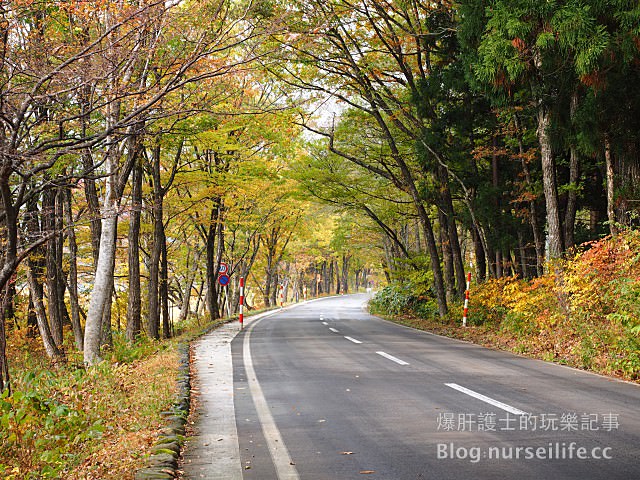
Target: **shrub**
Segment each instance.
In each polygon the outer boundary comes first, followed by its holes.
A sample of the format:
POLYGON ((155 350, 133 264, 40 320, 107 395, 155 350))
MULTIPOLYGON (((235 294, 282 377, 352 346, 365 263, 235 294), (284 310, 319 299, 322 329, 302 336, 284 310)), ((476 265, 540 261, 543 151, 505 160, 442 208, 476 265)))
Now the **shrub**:
POLYGON ((437 305, 433 296, 426 294, 420 294, 415 291, 423 289, 416 289, 415 283, 410 282, 403 283, 393 283, 385 287, 374 295, 370 302, 370 308, 372 313, 387 315, 412 314, 422 318, 430 318, 438 315, 438 311, 437 305))
POLYGON ((0 460, 0 472, 6 478, 57 478, 63 469, 74 463, 75 455, 74 450, 88 439, 100 437, 104 431, 100 421, 92 421, 83 409, 67 405, 54 398, 49 398, 42 393, 42 385, 52 382, 51 374, 47 373, 35 374, 31 372, 25 375, 20 382, 20 389, 15 391, 9 398, 6 391, 0 398, 0 459, 6 459, 13 458, 14 465, 5 464, 0 460), (39 451, 37 458, 32 455, 39 451))

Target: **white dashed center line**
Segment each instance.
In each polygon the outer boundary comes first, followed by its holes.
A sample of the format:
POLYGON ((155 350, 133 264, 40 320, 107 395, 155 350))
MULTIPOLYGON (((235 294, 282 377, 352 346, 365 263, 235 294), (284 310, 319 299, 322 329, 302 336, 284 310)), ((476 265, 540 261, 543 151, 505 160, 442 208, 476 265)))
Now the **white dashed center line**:
POLYGON ((337 329, 329 327, 331 328, 328 329, 334 333, 339 333, 339 331, 337 329))
POLYGON ((514 407, 471 390, 454 383, 446 383, 445 385, 475 398, 489 404, 506 411, 515 415, 525 415, 528 413, 514 407))
POLYGON ((390 360, 400 365, 409 365, 409 363, 395 357, 382 351, 377 351, 376 353, 381 356, 390 360))
POLYGON ((363 342, 348 336, 345 336, 344 338, 356 344, 360 344, 363 342))

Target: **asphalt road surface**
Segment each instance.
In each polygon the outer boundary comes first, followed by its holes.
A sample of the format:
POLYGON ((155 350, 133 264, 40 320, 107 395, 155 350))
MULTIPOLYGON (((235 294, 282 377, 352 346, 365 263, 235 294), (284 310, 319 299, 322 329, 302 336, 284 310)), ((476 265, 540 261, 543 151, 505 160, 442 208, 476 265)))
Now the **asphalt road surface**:
POLYGON ((202 413, 197 423, 199 434, 186 445, 185 473, 188 478, 345 480, 350 479, 581 479, 640 479, 640 387, 565 367, 529 359, 402 327, 367 314, 363 307, 367 298, 363 294, 313 301, 254 320, 240 333, 229 335, 215 361, 207 356, 213 348, 204 341, 199 347, 200 370, 217 368, 229 355, 227 389, 207 384, 206 374, 201 377, 201 395, 227 393, 202 413))

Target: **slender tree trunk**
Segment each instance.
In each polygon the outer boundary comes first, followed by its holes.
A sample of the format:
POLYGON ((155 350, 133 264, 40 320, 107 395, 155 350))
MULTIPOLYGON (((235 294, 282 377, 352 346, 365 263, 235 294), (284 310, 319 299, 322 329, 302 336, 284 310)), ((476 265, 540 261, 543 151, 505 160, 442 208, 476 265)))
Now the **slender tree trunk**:
POLYGON ((272 281, 271 292, 270 305, 275 306, 279 305, 278 298, 280 293, 279 282, 279 276, 276 268, 276 272, 271 277, 272 281))
POLYGON ((0 396, 6 391, 8 395, 11 395, 11 383, 6 352, 6 328, 5 323, 7 317, 3 314, 7 311, 7 306, 10 301, 10 289, 7 287, 3 293, 2 298, 2 302, 0 316, 0 396))
POLYGON ((195 271, 194 274, 188 276, 185 287, 182 294, 182 303, 181 308, 178 319, 178 323, 182 322, 186 320, 190 312, 190 307, 191 293, 195 280, 195 271))
POLYGON ((197 317, 201 316, 203 312, 204 305, 207 301, 203 301, 203 292, 205 288, 205 283, 206 283, 205 279, 201 278, 200 286, 197 293, 196 303, 194 311, 195 311, 197 317))
MULTIPOLYGON (((529 219, 533 236, 536 255, 536 270, 538 278, 544 274, 544 264, 545 258, 544 245, 539 224, 535 199, 531 198, 528 203, 529 209, 529 219)), ((518 145, 522 169, 527 188, 532 189, 532 181, 529 168, 525 154, 524 144, 522 138, 522 131, 520 123, 519 116, 516 114, 514 118, 517 131, 518 145)))
POLYGON ((431 221, 421 202, 417 207, 419 217, 422 223, 424 236, 426 238, 428 250, 430 257, 431 267, 434 274, 434 285, 439 311, 440 317, 445 317, 448 312, 448 308, 446 300, 446 295, 444 287, 444 283, 434 234, 431 221))
MULTIPOLYGON (((578 185, 579 177, 579 163, 578 152, 574 141, 573 140, 570 150, 569 181, 569 190, 567 196, 567 202, 564 221, 564 230, 565 246, 568 250, 575 246, 574 234, 576 214, 577 210, 578 185)), ((571 99, 570 114, 573 121, 578 107, 578 93, 574 92, 571 99)))
POLYGON ((453 260, 453 256, 451 251, 451 247, 448 235, 448 220, 445 213, 443 212, 441 208, 438 208, 440 223, 440 239, 443 262, 443 267, 444 280, 446 288, 446 296, 449 301, 455 299, 455 278, 453 260))
POLYGON ((128 239, 128 262, 129 270, 128 279, 129 291, 128 295, 126 336, 129 343, 133 343, 140 334, 141 326, 141 277, 139 244, 140 240, 141 213, 142 207, 142 186, 143 174, 141 160, 137 159, 132 171, 132 184, 130 221, 128 239))
POLYGON ((219 222, 220 204, 221 200, 218 198, 212 208, 210 219, 210 223, 207 231, 206 244, 206 253, 207 273, 206 277, 207 293, 207 307, 209 311, 210 319, 214 320, 219 318, 219 309, 217 293, 217 280, 219 264, 218 263, 218 257, 216 249, 218 224, 219 222))
POLYGON ((148 325, 147 332, 150 337, 155 339, 159 338, 161 315, 159 296, 160 269, 160 265, 162 253, 163 221, 163 215, 162 196, 160 180, 160 146, 157 144, 153 150, 150 167, 151 173, 151 181, 153 193, 152 213, 153 227, 153 242, 149 262, 148 297, 148 325))
POLYGON ((115 280, 114 276, 115 268, 115 254, 117 239, 117 220, 116 223, 116 227, 113 232, 114 238, 113 237, 114 253, 112 257, 111 276, 108 288, 109 289, 103 313, 102 324, 102 328, 100 342, 101 347, 105 347, 109 348, 113 346, 112 312, 113 303, 115 291, 115 280))
POLYGON ((311 286, 311 294, 314 298, 318 296, 319 292, 319 286, 320 280, 318 275, 317 266, 314 260, 313 264, 312 269, 313 280, 311 286))
MULTIPOLYGON (((225 250, 225 211, 224 198, 221 198, 219 203, 217 217, 218 220, 217 225, 217 232, 216 230, 217 240, 216 263, 215 265, 216 277, 222 263, 225 250)), ((224 312, 224 304, 220 304, 220 316, 223 316, 224 312)), ((220 295, 222 287, 220 287, 220 290, 216 290, 220 295)))
POLYGON ((610 137, 606 136, 604 142, 605 152, 604 150, 605 158, 606 182, 607 214, 609 225, 611 235, 617 235, 619 232, 616 221, 615 210, 615 171, 614 162, 612 157, 610 137))
POLYGON ((466 286, 466 279, 465 270, 457 227, 449 183, 448 172, 443 166, 438 165, 438 170, 441 184, 440 189, 443 212, 447 219, 446 226, 446 233, 448 238, 455 275, 455 280, 457 288, 455 291, 460 299, 464 298, 466 286))
POLYGON ((475 225, 472 225, 471 230, 471 234, 474 246, 474 250, 476 262, 477 274, 479 280, 484 281, 486 278, 487 271, 486 258, 484 248, 478 230, 475 225))
POLYGON ((15 320, 14 321, 14 325, 18 326, 17 325, 15 317, 15 299, 17 294, 15 286, 16 278, 15 274, 7 284, 6 288, 7 290, 5 295, 4 306, 3 310, 4 314, 5 322, 11 319, 15 320))
POLYGON ((518 239, 519 259, 521 263, 520 270, 521 268, 522 276, 525 280, 526 279, 530 278, 529 271, 527 263, 527 256, 523 233, 521 229, 518 232, 518 239))
POLYGON ((118 166, 114 154, 107 154, 106 167, 108 174, 105 191, 105 197, 102 212, 101 237, 95 279, 86 321, 84 360, 89 366, 101 362, 100 353, 103 319, 107 305, 111 301, 116 246, 115 242, 117 233, 117 222, 119 202, 117 196, 117 178, 118 166))
POLYGON ((160 275, 159 294, 161 307, 163 331, 163 339, 171 338, 172 334, 172 325, 170 325, 169 300, 168 289, 168 264, 166 238, 163 229, 161 242, 161 256, 160 275))
POLYGON ((64 215, 67 226, 67 236, 69 252, 69 283, 68 287, 70 300, 71 316, 71 322, 77 349, 82 352, 84 348, 84 333, 80 318, 80 308, 78 298, 78 282, 77 259, 77 244, 72 213, 72 191, 68 188, 64 190, 65 204, 64 215))
POLYGON ((502 263, 503 258, 501 250, 496 250, 495 255, 495 262, 496 278, 502 278, 504 273, 503 270, 503 261, 502 263))
POLYGON ((45 234, 51 236, 46 245, 46 283, 48 295, 48 314, 52 336, 57 347, 61 349, 63 342, 63 328, 61 310, 61 303, 63 300, 59 298, 59 290, 58 286, 60 269, 58 265, 57 250, 56 225, 55 217, 56 211, 56 200, 57 192, 51 189, 44 192, 42 199, 42 228, 45 234))
POLYGON ((90 151, 86 150, 82 155, 83 165, 85 172, 90 172, 88 176, 86 174, 83 182, 90 218, 91 242, 94 262, 94 266, 97 266, 100 246, 102 224, 99 198, 94 177, 95 173, 93 159, 90 151))
MULTIPOLYGON (((502 216, 499 190, 500 186, 499 177, 499 159, 497 153, 497 139, 495 135, 492 138, 493 153, 492 154, 492 183, 495 193, 494 205, 496 218, 497 235, 499 235, 502 228, 502 216)), ((500 279, 503 275, 502 266, 502 256, 499 243, 497 243, 495 253, 495 277, 500 279)))
POLYGON ((541 153, 543 181, 543 189, 545 197, 547 222, 547 235, 549 251, 549 257, 552 259, 560 258, 563 252, 563 247, 562 232, 559 213, 557 186, 556 180, 555 161, 552 150, 551 140, 549 132, 551 121, 551 113, 545 106, 539 105, 537 115, 538 121, 537 132, 541 153))
POLYGON ((324 260, 322 266, 322 280, 323 278, 322 293, 324 293, 329 294, 331 290, 330 291, 331 280, 330 275, 331 275, 327 260, 324 260))
POLYGON ((44 295, 43 285, 38 279, 42 268, 35 265, 32 260, 29 260, 29 265, 27 271, 27 279, 29 286, 31 298, 33 303, 40 335, 47 354, 49 358, 55 361, 64 361, 64 353, 59 349, 54 340, 50 329, 46 314, 46 310, 43 299, 44 295))
MULTIPOLYGON (((350 256, 343 253, 342 272, 342 290, 345 295, 349 292, 348 277, 349 279, 349 268, 350 256)), ((356 290, 357 292, 357 287, 356 290)))

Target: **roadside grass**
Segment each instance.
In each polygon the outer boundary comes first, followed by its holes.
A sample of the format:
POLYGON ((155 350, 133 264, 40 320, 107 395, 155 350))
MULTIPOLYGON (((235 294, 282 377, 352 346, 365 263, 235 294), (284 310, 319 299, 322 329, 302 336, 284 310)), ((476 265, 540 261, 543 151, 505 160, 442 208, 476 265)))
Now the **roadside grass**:
POLYGON ((61 478, 70 479, 132 479, 136 469, 143 466, 145 457, 162 425, 161 412, 167 409, 173 401, 178 365, 177 345, 180 339, 152 341, 142 338, 136 346, 129 346, 121 334, 114 334, 114 347, 104 353, 105 361, 88 370, 83 367, 81 353, 67 353, 67 362, 62 365, 51 365, 44 352, 39 338, 30 338, 24 331, 11 332, 8 346, 13 392, 12 396, 3 395, 0 399, 0 478, 11 479, 61 478))

